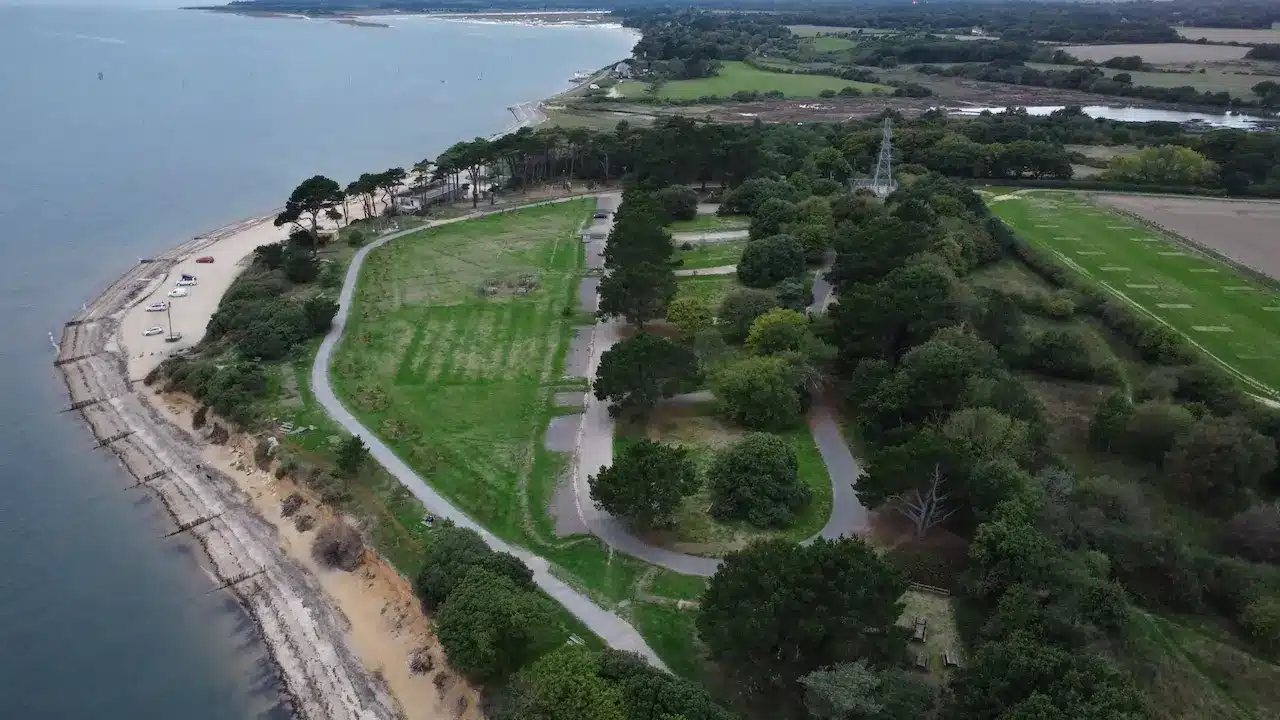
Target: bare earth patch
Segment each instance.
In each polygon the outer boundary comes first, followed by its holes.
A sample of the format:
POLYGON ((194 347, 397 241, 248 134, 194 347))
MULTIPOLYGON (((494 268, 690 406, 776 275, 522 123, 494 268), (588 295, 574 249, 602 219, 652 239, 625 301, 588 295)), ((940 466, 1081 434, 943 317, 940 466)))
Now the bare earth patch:
POLYGON ((1180 198, 1126 195, 1098 195, 1097 202, 1103 205, 1132 213, 1219 254, 1280 281, 1280 202, 1223 200, 1203 198, 1180 198))
POLYGON ((1156 43, 1154 44, 1131 44, 1070 46, 1061 48, 1077 58, 1102 62, 1111 58, 1137 55, 1150 64, 1179 64, 1197 62, 1217 62, 1243 59, 1249 48, 1244 46, 1198 45, 1179 43, 1156 43))
POLYGON ((1190 40, 1204 39, 1210 42, 1236 42, 1246 44, 1280 44, 1280 31, 1272 29, 1207 28, 1183 27, 1175 28, 1179 35, 1190 40))

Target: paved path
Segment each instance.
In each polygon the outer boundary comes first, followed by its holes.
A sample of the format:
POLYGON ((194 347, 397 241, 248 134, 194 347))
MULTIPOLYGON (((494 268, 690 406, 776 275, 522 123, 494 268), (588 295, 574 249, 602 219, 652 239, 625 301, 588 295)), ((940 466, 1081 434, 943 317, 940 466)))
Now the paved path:
POLYGON ((731 265, 717 266, 708 268, 675 270, 674 274, 678 277, 711 276, 716 275, 730 275, 736 273, 737 269, 737 265, 731 265))
POLYGON ((697 244, 710 244, 740 240, 746 240, 749 236, 749 230, 745 229, 738 230, 702 231, 677 232, 672 235, 673 242, 678 245, 685 242, 697 244))
MULTIPOLYGON (((329 370, 335 348, 340 341, 348 318, 360 269, 369 252, 386 243, 417 231, 420 227, 385 236, 359 250, 354 257, 346 275, 339 299, 339 308, 329 332, 323 341, 312 369, 311 385, 317 401, 334 420, 348 431, 361 437, 368 447, 371 455, 390 472, 437 516, 451 520, 459 526, 475 530, 492 549, 518 556, 533 570, 535 583, 613 648, 640 653, 656 666, 666 667, 633 627, 614 613, 604 610, 587 597, 551 574, 548 561, 521 548, 509 544, 490 533, 430 487, 373 432, 361 424, 339 401, 330 385, 329 370)), ((427 224, 433 227, 500 212, 489 211, 427 224)), ((569 198, 524 206, 549 204, 578 198, 569 198)))

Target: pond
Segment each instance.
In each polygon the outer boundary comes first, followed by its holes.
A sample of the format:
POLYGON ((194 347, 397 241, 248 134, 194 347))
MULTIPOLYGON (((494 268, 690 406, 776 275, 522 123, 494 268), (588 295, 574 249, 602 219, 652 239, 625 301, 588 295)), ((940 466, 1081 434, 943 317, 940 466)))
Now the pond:
MULTIPOLYGON (((1126 122, 1158 122, 1194 123, 1212 127, 1246 129, 1259 129, 1275 121, 1264 118, 1240 114, 1214 114, 1133 107, 1095 106, 1083 106, 1082 111, 1090 117, 1126 122)), ((949 107, 946 112, 954 115, 965 116, 975 116, 987 111, 998 113, 1007 109, 1002 107, 949 107)), ((1024 108, 1030 116, 1046 116, 1056 111, 1064 109, 1064 106, 1029 106, 1024 108)))

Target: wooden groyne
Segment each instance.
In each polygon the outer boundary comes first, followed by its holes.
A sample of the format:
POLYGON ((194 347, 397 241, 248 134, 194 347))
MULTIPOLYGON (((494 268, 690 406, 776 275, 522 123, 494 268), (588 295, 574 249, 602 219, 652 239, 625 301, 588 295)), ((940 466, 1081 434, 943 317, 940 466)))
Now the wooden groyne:
POLYGON ((346 620, 327 598, 315 577, 281 550, 274 527, 255 512, 250 499, 233 480, 207 464, 199 451, 207 441, 167 421, 129 381, 127 367, 128 351, 117 331, 123 316, 158 284, 165 282, 178 261, 263 220, 255 217, 195 238, 155 257, 142 259, 64 326, 54 365, 64 377, 72 410, 82 414, 98 446, 113 452, 136 480, 133 487, 157 493, 179 531, 196 539, 207 554, 218 588, 232 592, 255 621, 275 665, 285 701, 296 718, 378 720, 400 716, 384 684, 364 667, 346 637, 346 620))

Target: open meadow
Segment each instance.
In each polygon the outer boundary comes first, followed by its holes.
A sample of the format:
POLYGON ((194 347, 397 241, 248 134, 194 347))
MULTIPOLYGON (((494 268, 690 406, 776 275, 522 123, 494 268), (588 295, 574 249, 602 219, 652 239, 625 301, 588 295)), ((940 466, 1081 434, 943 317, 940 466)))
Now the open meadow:
MULTIPOLYGON (((658 87, 651 96, 667 100, 695 100, 701 97, 729 97, 740 91, 753 91, 758 92, 781 91, 787 98, 816 98, 824 90, 838 91, 846 87, 854 87, 863 92, 870 92, 875 89, 888 90, 885 86, 846 80, 834 76, 775 73, 753 67, 743 62, 730 61, 724 63, 717 75, 705 78, 667 82, 658 87)), ((617 86, 618 92, 625 97, 644 97, 649 95, 649 85, 640 81, 626 81, 617 86)))
POLYGON ((1234 42, 1248 45, 1259 44, 1280 44, 1280 30, 1272 29, 1211 28, 1183 27, 1174 27, 1180 36, 1189 40, 1196 40, 1203 39, 1209 42, 1234 42))
POLYGON ((1182 64, 1200 62, 1219 62, 1243 59, 1249 48, 1244 46, 1204 45, 1181 43, 1153 43, 1142 44, 1088 45, 1068 46, 1061 49, 1082 60, 1092 60, 1096 62, 1103 62, 1115 57, 1141 56, 1145 62, 1156 65, 1169 64, 1182 64))
MULTIPOLYGON (((1205 72, 1173 72, 1127 71, 1098 67, 1109 79, 1118 74, 1125 73, 1129 75, 1133 85, 1142 85, 1165 88, 1182 87, 1191 87, 1201 92, 1215 92, 1225 91, 1238 98, 1248 100, 1257 99, 1252 90, 1253 86, 1265 80, 1280 80, 1274 76, 1254 74, 1243 74, 1214 67, 1204 68, 1205 72)), ((1039 70, 1065 72, 1073 70, 1076 66, 1042 63, 1028 63, 1027 65, 1039 70)))
POLYGON ((1280 295, 1270 285, 1241 272, 1225 262, 1135 220, 1093 205, 1073 193, 1032 192, 991 201, 992 210, 1028 241, 1055 254, 1064 263, 1103 288, 1180 333, 1238 378, 1250 393, 1280 400, 1280 295))

